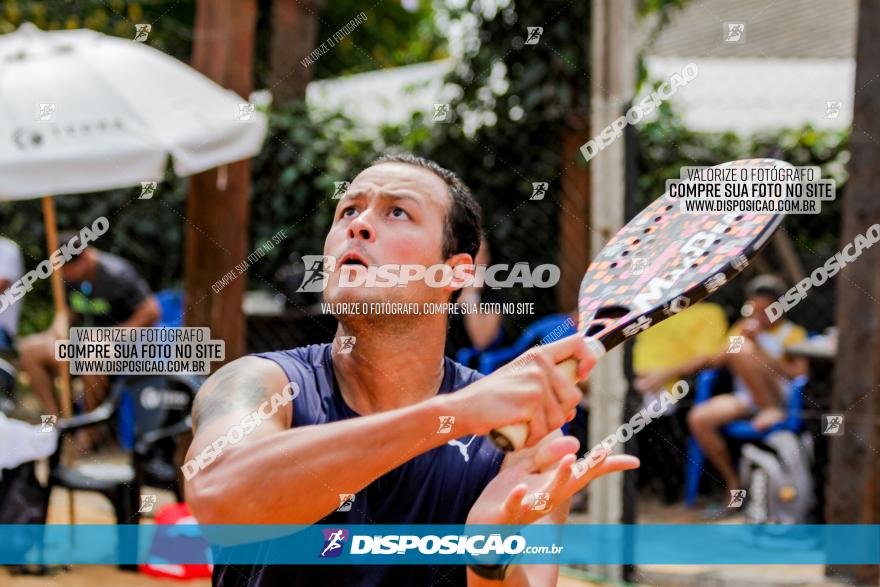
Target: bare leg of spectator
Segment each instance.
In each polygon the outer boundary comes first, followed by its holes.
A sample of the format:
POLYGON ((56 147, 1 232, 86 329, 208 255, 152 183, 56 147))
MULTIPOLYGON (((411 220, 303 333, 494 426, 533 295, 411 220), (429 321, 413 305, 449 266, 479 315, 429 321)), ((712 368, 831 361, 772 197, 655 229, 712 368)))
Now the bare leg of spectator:
POLYGON ((90 411, 97 407, 106 395, 108 384, 108 376, 99 374, 84 374, 79 376, 83 382, 84 390, 83 402, 85 411, 90 411))
MULTIPOLYGON (((83 385, 83 393, 81 397, 84 410, 89 412, 96 408, 105 397, 108 386, 108 379, 106 375, 94 374, 84 374, 79 376, 83 385)), ((75 437, 75 442, 79 450, 84 451, 89 451, 101 442, 105 429, 99 426, 86 428, 79 430, 75 437)))
POLYGON ((688 421, 689 427, 695 439, 708 459, 719 472, 725 485, 729 489, 739 489, 739 479, 734 467, 724 439, 719 430, 722 426, 732 421, 743 417, 749 414, 750 409, 743 401, 731 394, 722 394, 714 397, 693 407, 688 415, 688 421))
POLYGON ((26 337, 19 342, 19 349, 21 365, 28 376, 32 391, 48 414, 59 415, 59 406, 55 396, 54 387, 54 376, 57 366, 54 356, 54 337, 45 332, 26 337))
POLYGON ((778 379, 781 375, 771 370, 763 352, 754 342, 747 340, 739 353, 731 353, 726 356, 728 368, 744 382, 750 393, 753 401, 758 410, 752 421, 756 429, 765 430, 785 418, 785 413, 780 409, 781 399, 781 392, 778 379))

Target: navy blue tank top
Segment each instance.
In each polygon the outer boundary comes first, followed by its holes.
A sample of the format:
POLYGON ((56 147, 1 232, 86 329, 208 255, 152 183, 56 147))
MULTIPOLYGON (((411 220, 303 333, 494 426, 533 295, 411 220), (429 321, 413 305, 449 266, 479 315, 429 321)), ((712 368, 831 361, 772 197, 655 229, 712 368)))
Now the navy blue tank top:
MULTIPOLYGON (((470 509, 487 484, 498 472, 504 456, 485 435, 452 438, 448 443, 421 454, 377 479, 355 495, 350 510, 333 512, 317 523, 323 524, 464 524, 470 509)), ((214 568, 213 584, 225 587, 312 586, 329 587, 358 587, 466 585, 465 569, 460 566, 439 566, 365 565, 361 566, 219 565, 214 568)), ((345 403, 338 387, 332 367, 331 344, 323 344, 255 355, 274 361, 282 368, 291 382, 299 385, 300 393, 294 400, 293 427, 327 423, 360 416, 345 403)), ((468 385, 482 376, 478 373, 445 357, 444 376, 438 393, 450 393, 468 385)))

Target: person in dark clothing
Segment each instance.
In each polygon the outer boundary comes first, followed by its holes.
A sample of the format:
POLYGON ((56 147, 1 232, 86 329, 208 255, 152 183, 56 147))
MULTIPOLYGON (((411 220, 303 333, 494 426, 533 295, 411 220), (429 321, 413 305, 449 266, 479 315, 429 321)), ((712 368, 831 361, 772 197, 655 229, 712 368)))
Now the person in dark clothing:
MULTIPOLYGON (((53 380, 58 367, 55 358, 55 341, 67 339, 67 327, 111 326, 122 327, 152 327, 160 317, 159 306, 148 285, 129 262, 117 256, 87 245, 81 250, 76 250, 82 247, 80 233, 64 232, 59 235, 59 242, 68 247, 71 257, 61 268, 67 294, 68 316, 56 315, 50 328, 46 331, 25 337, 18 343, 22 367, 28 375, 32 390, 49 414, 59 414, 59 405, 55 395, 53 380)), ((85 391, 83 399, 84 408, 87 412, 97 406, 106 394, 108 383, 106 375, 94 374, 82 374, 85 391)), ((77 440, 83 450, 89 448, 93 437, 83 433, 77 440)))
MULTIPOLYGON (((446 313, 380 314, 337 309, 339 325, 334 343, 239 358, 217 371, 199 391, 193 410, 194 437, 186 463, 197 462, 218 439, 253 413, 263 414, 247 434, 214 455, 209 464, 185 475, 187 501, 199 524, 521 524, 566 522, 570 497, 598 476, 638 466, 638 459, 626 456, 598 457, 594 466, 581 476, 572 471, 578 440, 562 436, 559 427, 573 416, 582 395, 576 385, 556 371, 555 364, 572 357, 577 360, 579 375, 585 377, 596 361, 580 336, 565 338, 529 354, 520 365, 483 377, 443 356, 448 322, 446 313), (496 450, 486 436, 493 428, 527 422, 529 431, 525 449, 506 455, 496 450), (267 401, 277 406, 279 393, 293 400, 266 416, 267 401), (536 491, 546 495, 546 508, 531 508, 536 491)), ((460 179, 432 161, 405 155, 382 158, 356 176, 339 202, 323 253, 340 261, 328 271, 324 298, 327 303, 448 303, 459 285, 431 286, 424 281, 411 281, 404 287, 341 287, 339 268, 349 263, 369 267, 393 264, 472 266, 480 241, 479 208, 460 179)), ((218 586, 291 586, 556 585, 558 566, 549 564, 482 567, 374 565, 246 565, 215 565, 213 580, 218 586)))

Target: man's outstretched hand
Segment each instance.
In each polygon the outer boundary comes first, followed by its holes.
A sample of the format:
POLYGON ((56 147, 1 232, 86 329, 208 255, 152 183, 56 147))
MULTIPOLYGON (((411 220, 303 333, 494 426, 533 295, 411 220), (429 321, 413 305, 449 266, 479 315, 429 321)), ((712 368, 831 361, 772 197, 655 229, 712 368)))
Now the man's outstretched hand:
POLYGON ((592 480, 609 473, 637 468, 640 463, 636 457, 625 455, 607 456, 606 450, 600 447, 587 454, 585 458, 575 464, 579 441, 573 437, 562 436, 557 432, 546 437, 536 446, 508 455, 500 472, 486 487, 471 509, 467 520, 467 524, 530 524, 545 516, 561 505, 566 505, 570 497, 587 486, 592 480))

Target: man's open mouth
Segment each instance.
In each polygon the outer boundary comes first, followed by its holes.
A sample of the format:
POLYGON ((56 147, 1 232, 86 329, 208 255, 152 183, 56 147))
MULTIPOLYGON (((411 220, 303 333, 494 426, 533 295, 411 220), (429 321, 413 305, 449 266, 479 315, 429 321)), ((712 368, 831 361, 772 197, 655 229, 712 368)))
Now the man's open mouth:
POLYGON ((358 265, 364 267, 368 267, 369 265, 364 258, 359 255, 355 253, 348 253, 341 258, 340 265, 358 265))

